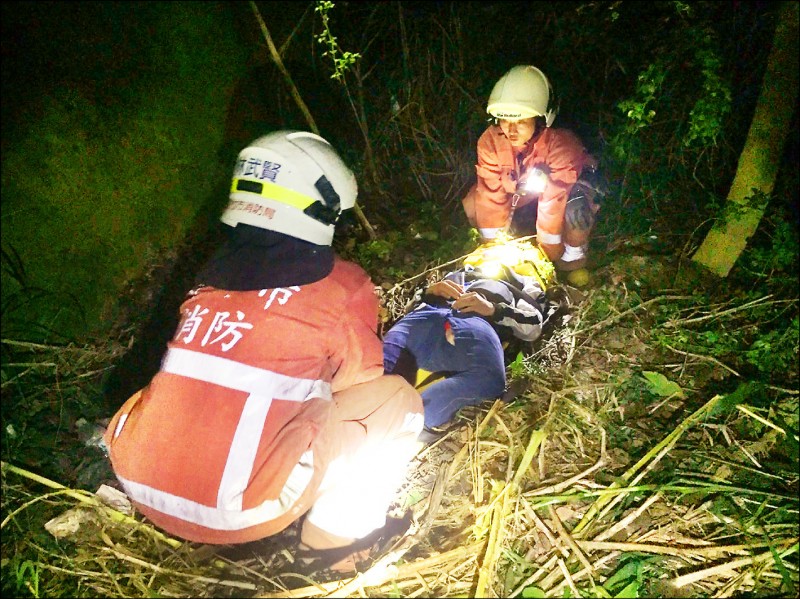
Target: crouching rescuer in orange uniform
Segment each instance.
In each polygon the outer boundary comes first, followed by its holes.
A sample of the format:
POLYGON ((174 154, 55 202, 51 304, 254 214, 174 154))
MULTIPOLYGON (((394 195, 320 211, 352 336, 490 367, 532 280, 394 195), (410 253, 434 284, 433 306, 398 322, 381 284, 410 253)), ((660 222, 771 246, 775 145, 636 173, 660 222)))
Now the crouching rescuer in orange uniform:
POLYGON ((371 280, 359 266, 336 257, 331 246, 336 222, 342 210, 354 207, 357 191, 355 177, 323 138, 305 132, 279 131, 258 139, 238 155, 228 207, 222 217, 228 238, 200 273, 199 283, 181 306, 182 320, 168 347, 159 371, 145 388, 130 398, 114 416, 105 435, 113 468, 128 496, 148 519, 170 534, 195 542, 218 544, 245 543, 278 533, 305 515, 301 531, 301 546, 321 551, 354 547, 387 524, 387 512, 414 453, 423 422, 421 397, 402 377, 383 375, 382 343, 377 335, 378 303, 371 280))
POLYGON ((568 273, 568 281, 577 283, 589 279, 585 267, 589 239, 598 207, 593 201, 597 190, 587 177, 596 169, 596 160, 587 153, 579 139, 569 130, 551 128, 556 115, 551 84, 537 67, 520 65, 512 68, 494 85, 486 110, 495 120, 480 137, 477 144, 476 182, 462 201, 469 223, 478 230, 484 242, 494 240, 501 231, 515 236, 536 234, 538 244, 560 271, 568 273))

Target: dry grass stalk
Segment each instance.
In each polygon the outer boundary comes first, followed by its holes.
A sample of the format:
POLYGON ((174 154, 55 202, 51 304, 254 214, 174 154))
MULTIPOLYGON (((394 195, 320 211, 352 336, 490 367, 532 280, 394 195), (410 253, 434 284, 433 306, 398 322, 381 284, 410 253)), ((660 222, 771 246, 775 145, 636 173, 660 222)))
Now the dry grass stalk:
POLYGON ((681 295, 666 295, 653 298, 613 316, 592 325, 575 333, 576 336, 582 334, 609 326, 623 319, 629 315, 648 307, 656 303, 674 301, 690 300, 695 299, 691 296, 681 295))
POLYGON ((554 524, 560 537, 572 550, 574 554, 589 572, 593 575, 595 574, 595 569, 588 560, 580 547, 569 533, 565 529, 552 504, 548 506, 550 517, 554 524))
POLYGON ((662 498, 662 493, 656 493, 643 502, 641 506, 619 521, 609 528, 595 536, 593 540, 597 542, 601 541, 605 541, 624 529, 649 508, 654 503, 662 498))
POLYGON ((562 574, 569 585, 573 595, 577 597, 581 597, 581 594, 574 582, 567 567, 563 559, 558 558, 557 563, 562 574))
MULTIPOLYGON (((720 311, 711 311, 707 314, 703 316, 680 320, 671 320, 664 324, 665 327, 675 328, 679 326, 684 327, 689 324, 694 324, 715 319, 748 309, 757 305, 763 306, 764 305, 779 303, 784 303, 786 300, 779 300, 772 302, 767 302, 773 295, 769 294, 762 297, 728 309, 720 311)), ((787 300, 790 302, 793 302, 797 300, 787 300)))
POLYGON ((605 447, 606 437, 605 431, 601 428, 602 440, 602 444, 601 455, 595 464, 583 471, 559 483, 545 487, 535 489, 530 491, 526 491, 523 495, 526 497, 534 497, 544 495, 558 494, 594 473, 602 467, 607 464, 608 460, 605 447))
POLYGON ((712 356, 707 356, 676 349, 668 344, 664 344, 667 348, 676 353, 712 363, 722 368, 737 377, 741 376, 738 372, 718 360, 712 356))
POLYGON ((256 586, 251 583, 218 579, 182 572, 172 569, 168 569, 140 558, 125 553, 116 549, 103 547, 99 549, 109 552, 119 559, 125 561, 150 569, 157 573, 166 574, 173 576, 187 577, 204 584, 211 584, 223 586, 227 586, 247 590, 256 590, 256 586))
POLYGON ((593 541, 577 540, 576 542, 581 548, 591 551, 600 550, 604 551, 611 550, 669 555, 679 557, 715 558, 726 554, 747 552, 753 549, 770 546, 766 543, 743 544, 726 546, 704 546, 678 547, 674 545, 661 545, 641 543, 631 543, 600 541, 593 541))
MULTIPOLYGON (((14 473, 49 487, 57 489, 62 493, 82 503, 95 509, 113 521, 139 527, 146 531, 159 540, 166 543, 174 548, 182 547, 182 542, 165 535, 154 528, 110 507, 103 503, 93 494, 86 491, 70 489, 56 482, 21 468, 2 462, 2 470, 14 473)), ((10 518, 6 518, 3 523, 4 526, 10 518)))
MULTIPOLYGON (((612 552, 597 560, 594 565, 594 570, 598 571, 605 567, 607 563, 611 562, 616 559, 621 555, 619 552, 612 552)), ((548 586, 547 589, 551 597, 563 597, 564 589, 569 586, 569 582, 565 579, 562 583, 553 587, 548 586)), ((589 577, 591 573, 589 570, 584 568, 585 569, 570 574, 570 580, 574 583, 589 577)), ((510 597, 515 597, 517 593, 510 597)), ((519 589, 520 593, 523 589, 519 589)))
MULTIPOLYGON (((753 557, 745 558, 722 564, 708 568, 672 579, 668 582, 675 588, 681 588, 715 576, 728 573, 739 568, 752 565, 765 564, 775 559, 772 552, 768 551, 753 557)), ((796 540, 794 545, 782 551, 780 557, 783 558, 793 553, 797 552, 799 546, 796 540)))
MULTIPOLYGON (((457 548, 442 554, 398 566, 393 581, 399 584, 406 580, 410 584, 419 584, 418 575, 435 574, 444 566, 454 561, 474 556, 475 552, 484 544, 478 543, 457 548)), ((301 597, 332 596, 346 596, 360 586, 369 586, 364 583, 364 575, 360 574, 354 578, 320 583, 309 586, 277 593, 259 594, 258 598, 289 599, 301 597)), ((374 586, 382 587, 383 583, 374 586)))
POLYGON ((503 524, 509 501, 509 487, 506 485, 500 493, 501 497, 496 501, 494 509, 492 513, 491 530, 487 544, 487 548, 478 572, 478 580, 475 594, 478 598, 488 596, 487 592, 491 584, 499 551, 499 547, 503 540, 503 533, 504 529, 503 524))

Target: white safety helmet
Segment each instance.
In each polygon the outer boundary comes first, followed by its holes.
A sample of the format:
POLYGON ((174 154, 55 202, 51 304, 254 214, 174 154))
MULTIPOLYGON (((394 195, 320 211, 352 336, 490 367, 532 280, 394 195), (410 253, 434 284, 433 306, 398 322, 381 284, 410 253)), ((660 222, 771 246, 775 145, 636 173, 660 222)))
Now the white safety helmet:
POLYGON ((556 115, 556 111, 551 105, 553 98, 553 89, 546 76, 537 67, 526 65, 520 65, 512 68, 497 81, 489 97, 487 108, 487 112, 496 118, 509 120, 513 121, 533 117, 544 117, 547 127, 551 127, 556 115))
POLYGON ((278 232, 319 245, 332 245, 335 225, 342 211, 353 207, 357 196, 357 184, 354 175, 326 140, 313 133, 289 130, 282 130, 260 137, 239 153, 234 170, 229 203, 221 218, 223 223, 232 226, 242 223, 278 232))

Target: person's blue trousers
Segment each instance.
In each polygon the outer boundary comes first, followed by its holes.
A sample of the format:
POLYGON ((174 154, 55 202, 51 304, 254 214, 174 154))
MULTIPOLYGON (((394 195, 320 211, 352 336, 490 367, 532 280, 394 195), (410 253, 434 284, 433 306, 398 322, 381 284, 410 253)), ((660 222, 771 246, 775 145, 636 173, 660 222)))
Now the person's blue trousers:
POLYGON ((478 404, 485 400, 500 396, 504 392, 506 380, 502 345, 496 332, 487 321, 476 315, 467 316, 455 313, 449 308, 437 308, 424 304, 402 318, 385 334, 383 349, 385 373, 394 373, 404 348, 415 358, 417 367, 433 372, 449 372, 448 376, 434 383, 422 391, 425 426, 429 428, 442 425, 450 420, 461 407, 478 404), (454 346, 445 339, 445 321, 450 322, 455 340, 454 346))

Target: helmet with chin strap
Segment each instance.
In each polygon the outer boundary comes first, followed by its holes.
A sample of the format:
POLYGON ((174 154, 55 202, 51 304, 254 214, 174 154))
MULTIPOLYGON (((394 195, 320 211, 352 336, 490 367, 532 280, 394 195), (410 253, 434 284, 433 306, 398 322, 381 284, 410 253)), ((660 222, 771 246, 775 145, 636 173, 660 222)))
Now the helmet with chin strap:
POLYGON ((357 184, 354 175, 326 140, 310 132, 280 130, 258 138, 239 153, 234 169, 229 203, 221 218, 222 222, 234 227, 240 223, 279 232, 318 245, 331 245, 336 223, 342 211, 353 207, 357 196, 357 184))
POLYGON ((553 88, 544 73, 536 67, 528 65, 520 65, 512 68, 499 79, 493 88, 488 101, 487 112, 496 118, 514 121, 534 117, 544 117, 546 126, 550 127, 555 119, 556 111, 552 106, 553 96, 553 88))

